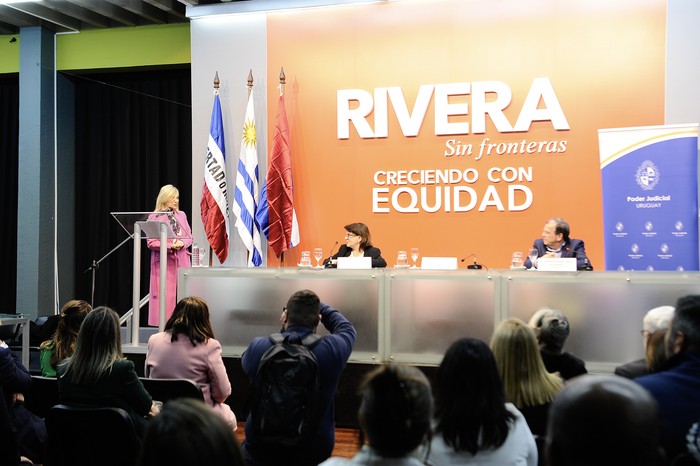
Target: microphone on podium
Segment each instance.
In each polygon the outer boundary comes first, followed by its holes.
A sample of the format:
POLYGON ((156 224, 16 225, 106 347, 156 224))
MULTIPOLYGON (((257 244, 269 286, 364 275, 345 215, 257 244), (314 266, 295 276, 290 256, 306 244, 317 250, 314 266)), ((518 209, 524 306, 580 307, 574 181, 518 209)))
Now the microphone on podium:
POLYGON ((466 269, 475 270, 479 270, 484 269, 482 265, 477 263, 477 261, 476 254, 471 254, 461 259, 461 262, 465 262, 467 258, 473 257, 473 263, 468 265, 466 269))
POLYGON ((334 266, 331 261, 332 261, 333 252, 336 247, 339 243, 340 242, 336 240, 330 251, 329 256, 327 259, 327 262, 325 262, 325 268, 333 268, 334 266))

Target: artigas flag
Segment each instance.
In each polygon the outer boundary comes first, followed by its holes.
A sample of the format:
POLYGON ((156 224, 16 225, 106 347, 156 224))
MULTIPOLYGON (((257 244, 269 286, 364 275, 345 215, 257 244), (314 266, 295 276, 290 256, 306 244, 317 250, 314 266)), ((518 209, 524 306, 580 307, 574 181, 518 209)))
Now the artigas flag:
POLYGON ((214 100, 206 155, 204 163, 204 181, 200 203, 201 217, 209 244, 222 265, 228 256, 229 244, 229 207, 227 193, 227 184, 225 162, 225 145, 220 100, 217 92, 214 100))
POLYGON ((244 123, 240 154, 238 165, 233 208, 236 219, 235 225, 242 240, 248 251, 248 266, 260 266, 262 262, 260 229, 255 216, 258 206, 259 195, 258 194, 259 182, 258 161, 253 99, 252 92, 248 99, 244 123))
POLYGON ((293 203, 293 187, 292 166, 288 124, 283 94, 280 94, 274 134, 270 153, 266 189, 269 224, 268 242, 278 258, 285 251, 299 244, 300 240, 299 229, 296 214, 293 203))

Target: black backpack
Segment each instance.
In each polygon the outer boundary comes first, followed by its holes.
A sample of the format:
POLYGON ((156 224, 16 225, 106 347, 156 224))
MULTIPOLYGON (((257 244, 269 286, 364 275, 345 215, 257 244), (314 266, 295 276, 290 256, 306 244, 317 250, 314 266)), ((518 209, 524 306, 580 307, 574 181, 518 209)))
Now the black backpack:
POLYGON ((322 338, 315 334, 309 334, 304 339, 284 337, 280 332, 269 336, 274 344, 264 353, 259 364, 252 390, 251 414, 256 439, 263 443, 288 446, 294 446, 307 439, 317 431, 320 414, 320 374, 317 360, 310 348, 322 338))

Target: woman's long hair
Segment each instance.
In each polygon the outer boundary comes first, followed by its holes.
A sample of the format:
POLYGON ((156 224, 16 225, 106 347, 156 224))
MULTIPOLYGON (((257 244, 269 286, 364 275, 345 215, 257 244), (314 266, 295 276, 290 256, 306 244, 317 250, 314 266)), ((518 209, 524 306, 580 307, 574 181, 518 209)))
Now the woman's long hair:
POLYGON ((505 441, 509 432, 509 423, 516 418, 505 406, 505 394, 494 356, 486 343, 472 338, 463 338, 453 343, 447 351, 437 371, 435 385, 435 433, 443 437, 446 444, 450 446, 456 451, 467 451, 474 455, 480 450, 500 447, 505 441))
POLYGON ((490 343, 503 384, 507 400, 519 408, 550 403, 563 385, 562 380, 556 375, 547 372, 541 357, 539 348, 533 331, 523 320, 516 318, 510 318, 501 322, 495 330, 490 343))
POLYGON ((51 339, 42 343, 40 349, 48 349, 53 348, 50 362, 52 366, 56 367, 62 360, 72 355, 75 348, 78 332, 83 321, 89 312, 92 311, 92 306, 84 300, 70 300, 62 306, 61 315, 56 330, 51 339))
POLYGON ((179 333, 186 336, 195 347, 197 343, 206 343, 208 339, 215 337, 211 326, 209 312, 207 303, 201 298, 197 297, 186 297, 178 302, 171 316, 165 326, 164 330, 172 332, 171 341, 177 341, 179 333))
POLYGON ((107 307, 101 306, 86 315, 79 331, 74 353, 64 363, 63 377, 75 384, 85 384, 94 383, 110 370, 115 362, 124 358, 121 349, 121 343, 118 313, 107 307))

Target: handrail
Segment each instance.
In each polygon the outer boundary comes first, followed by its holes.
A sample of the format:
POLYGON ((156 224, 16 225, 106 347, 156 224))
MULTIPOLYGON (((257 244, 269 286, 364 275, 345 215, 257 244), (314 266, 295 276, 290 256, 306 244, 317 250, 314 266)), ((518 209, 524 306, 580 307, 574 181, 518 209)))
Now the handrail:
MULTIPOLYGON (((121 316, 119 320, 120 326, 124 325, 128 321, 133 318, 133 311, 134 311, 133 307, 128 311, 122 316, 121 316)), ((144 305, 149 302, 150 298, 150 294, 148 294, 142 298, 139 303, 139 309, 143 308, 144 305)))

